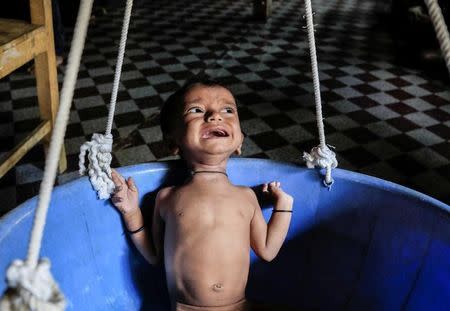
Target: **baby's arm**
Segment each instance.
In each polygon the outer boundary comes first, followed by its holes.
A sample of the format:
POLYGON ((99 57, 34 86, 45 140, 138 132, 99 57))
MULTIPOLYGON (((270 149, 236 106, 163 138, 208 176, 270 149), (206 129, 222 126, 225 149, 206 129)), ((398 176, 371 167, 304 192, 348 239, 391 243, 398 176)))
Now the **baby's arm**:
POLYGON ((167 187, 161 189, 158 193, 156 199, 154 213, 153 217, 152 230, 153 241, 154 243, 155 255, 158 261, 162 261, 163 259, 164 234, 165 224, 162 215, 161 211, 166 203, 167 198, 169 197, 172 189, 172 187, 167 187))
POLYGON ((267 193, 273 200, 274 210, 268 224, 265 221, 255 195, 252 190, 253 200, 256 201, 254 213, 251 223, 251 246, 252 248, 258 256, 267 261, 273 260, 278 253, 284 241, 287 234, 291 218, 291 212, 275 212, 278 211, 292 211, 293 203, 293 198, 282 190, 279 182, 272 182, 272 183, 264 185, 263 192, 267 193))
POLYGON ((112 172, 112 178, 115 185, 116 186, 114 194, 111 199, 116 208, 120 211, 126 227, 134 244, 139 251, 148 262, 153 265, 157 263, 157 257, 152 249, 144 222, 144 219, 138 204, 138 191, 131 177, 126 180, 114 170, 112 172), (130 233, 142 227, 143 229, 135 233, 130 233))

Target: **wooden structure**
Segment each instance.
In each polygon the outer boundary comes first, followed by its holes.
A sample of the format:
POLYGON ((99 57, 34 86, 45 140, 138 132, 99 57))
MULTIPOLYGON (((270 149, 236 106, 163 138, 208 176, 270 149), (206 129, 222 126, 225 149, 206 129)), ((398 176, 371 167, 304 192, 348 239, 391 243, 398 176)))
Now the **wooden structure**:
MULTIPOLYGON (((59 97, 54 44, 51 0, 30 0, 31 23, 8 19, 0 19, 0 79, 6 76, 21 66, 34 59, 37 94, 41 120, 40 125, 12 150, 6 155, 6 159, 0 164, 0 178, 6 174, 31 148, 43 140, 45 150, 47 150, 59 102, 59 97)), ((59 172, 65 171, 67 164, 64 146, 59 161, 59 172)))
POLYGON ((253 14, 255 18, 264 20, 270 17, 272 12, 272 0, 253 0, 253 14))

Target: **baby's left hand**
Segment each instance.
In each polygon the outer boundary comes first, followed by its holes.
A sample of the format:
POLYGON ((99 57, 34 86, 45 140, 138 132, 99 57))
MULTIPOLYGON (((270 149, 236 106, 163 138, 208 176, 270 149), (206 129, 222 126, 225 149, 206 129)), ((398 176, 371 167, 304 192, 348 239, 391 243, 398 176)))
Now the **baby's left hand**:
POLYGON ((130 176, 127 180, 113 169, 111 174, 115 187, 114 194, 112 195, 111 200, 115 207, 120 211, 123 216, 128 216, 135 213, 139 211, 138 198, 138 190, 133 180, 130 176))
POLYGON ((290 206, 288 205, 292 206, 293 202, 293 197, 282 190, 281 185, 281 183, 277 181, 272 181, 274 182, 264 184, 262 189, 263 193, 267 194, 272 199, 274 204, 280 204, 290 206))

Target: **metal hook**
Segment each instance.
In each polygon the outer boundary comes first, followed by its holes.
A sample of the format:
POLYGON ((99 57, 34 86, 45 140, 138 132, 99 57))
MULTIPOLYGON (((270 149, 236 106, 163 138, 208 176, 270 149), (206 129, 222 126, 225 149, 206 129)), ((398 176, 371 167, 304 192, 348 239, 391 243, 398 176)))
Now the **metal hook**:
MULTIPOLYGON (((314 32, 318 31, 316 29, 316 27, 320 24, 314 24, 313 22, 314 32)), ((306 19, 306 14, 304 14, 300 17, 304 20, 306 19)), ((307 25, 300 26, 303 28, 301 29, 307 29, 307 25)), ((312 13, 313 17, 314 19, 314 17, 316 14, 316 13, 314 10, 312 13)))

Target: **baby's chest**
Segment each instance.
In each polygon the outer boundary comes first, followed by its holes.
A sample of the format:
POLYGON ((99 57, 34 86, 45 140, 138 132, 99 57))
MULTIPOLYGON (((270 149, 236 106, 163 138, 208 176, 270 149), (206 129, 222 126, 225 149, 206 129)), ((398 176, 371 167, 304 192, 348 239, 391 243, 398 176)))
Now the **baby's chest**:
POLYGON ((249 223, 253 214, 252 209, 248 202, 237 197, 233 197, 224 195, 212 196, 197 195, 197 196, 189 198, 181 198, 175 202, 168 215, 174 223, 180 226, 201 225, 209 225, 213 226, 228 225, 233 225, 249 223))

